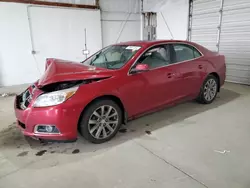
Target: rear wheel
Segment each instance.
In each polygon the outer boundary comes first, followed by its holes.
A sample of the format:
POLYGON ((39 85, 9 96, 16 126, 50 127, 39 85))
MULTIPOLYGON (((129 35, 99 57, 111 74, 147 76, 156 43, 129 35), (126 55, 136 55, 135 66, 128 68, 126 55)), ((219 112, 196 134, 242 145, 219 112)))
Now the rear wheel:
POLYGON ((198 101, 204 104, 208 104, 212 103, 215 98, 216 98, 218 90, 218 80, 215 76, 211 75, 209 75, 205 80, 201 88, 200 93, 198 99, 198 101))
POLYGON ((97 143, 97 144, 105 142, 113 138, 116 134, 120 127, 122 123, 122 112, 120 108, 114 101, 110 100, 101 100, 95 102, 88 107, 84 112, 84 113, 80 122, 80 133, 84 138, 93 143, 97 143))

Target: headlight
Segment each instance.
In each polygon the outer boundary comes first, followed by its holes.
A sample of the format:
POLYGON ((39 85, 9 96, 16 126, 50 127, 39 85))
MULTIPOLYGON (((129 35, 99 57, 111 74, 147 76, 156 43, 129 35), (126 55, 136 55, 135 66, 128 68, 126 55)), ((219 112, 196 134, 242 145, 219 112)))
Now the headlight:
POLYGON ((62 90, 54 92, 46 93, 39 96, 36 100, 33 105, 33 107, 45 107, 57 105, 62 103, 74 95, 78 88, 79 87, 73 87, 73 88, 62 90))

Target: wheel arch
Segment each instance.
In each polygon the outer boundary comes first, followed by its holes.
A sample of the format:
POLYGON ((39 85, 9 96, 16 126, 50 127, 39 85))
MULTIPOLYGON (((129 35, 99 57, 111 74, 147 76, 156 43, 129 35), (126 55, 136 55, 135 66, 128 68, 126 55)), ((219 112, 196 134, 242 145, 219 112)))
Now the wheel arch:
POLYGON ((217 91, 220 92, 220 89, 221 83, 219 74, 215 72, 213 72, 208 75, 213 75, 215 78, 216 76, 216 78, 218 82, 217 91))
POLYGON ((79 118, 78 123, 78 128, 79 130, 79 125, 82 117, 84 113, 89 107, 92 104, 97 101, 102 100, 111 100, 113 101, 121 108, 123 116, 122 123, 125 124, 127 123, 127 113, 125 109, 125 107, 120 98, 114 95, 101 95, 103 96, 99 96, 95 98, 87 104, 83 110, 82 111, 79 118))

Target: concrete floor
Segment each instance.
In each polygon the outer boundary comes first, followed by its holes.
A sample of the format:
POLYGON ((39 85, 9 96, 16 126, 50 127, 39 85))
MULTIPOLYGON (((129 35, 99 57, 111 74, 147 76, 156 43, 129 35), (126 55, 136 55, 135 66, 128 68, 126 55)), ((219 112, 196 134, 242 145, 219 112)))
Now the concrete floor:
POLYGON ((74 143, 64 143, 42 144, 36 141, 24 138, 14 124, 15 118, 13 112, 13 97, 0 98, 0 188, 7 188, 45 188, 62 188, 75 187, 98 188, 141 188, 151 187, 164 188, 168 187, 183 188, 200 188, 204 187, 219 188, 250 188, 250 120, 249 116, 250 100, 250 87, 233 84, 226 84, 213 104, 205 105, 189 102, 140 118, 129 123, 126 128, 127 132, 121 131, 114 139, 107 143, 99 145, 91 144, 81 139, 74 143))

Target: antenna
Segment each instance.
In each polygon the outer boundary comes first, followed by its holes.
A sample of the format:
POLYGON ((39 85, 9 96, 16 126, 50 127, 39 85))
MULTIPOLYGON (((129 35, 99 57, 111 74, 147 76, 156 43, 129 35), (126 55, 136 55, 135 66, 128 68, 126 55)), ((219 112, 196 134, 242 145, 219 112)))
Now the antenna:
MULTIPOLYGON (((87 38, 86 34, 87 36, 86 29, 85 27, 84 31, 85 35, 85 49, 87 52, 87 39, 86 38, 87 38)), ((85 54, 86 58, 87 60, 87 54, 85 54)))
POLYGON ((85 58, 86 60, 89 53, 89 50, 87 48, 87 31, 85 27, 84 31, 85 45, 84 50, 82 51, 85 56, 85 58))

